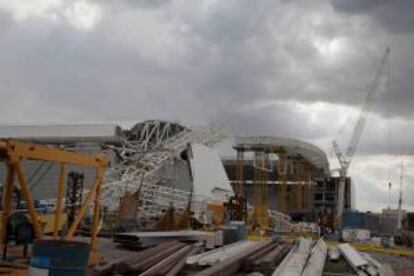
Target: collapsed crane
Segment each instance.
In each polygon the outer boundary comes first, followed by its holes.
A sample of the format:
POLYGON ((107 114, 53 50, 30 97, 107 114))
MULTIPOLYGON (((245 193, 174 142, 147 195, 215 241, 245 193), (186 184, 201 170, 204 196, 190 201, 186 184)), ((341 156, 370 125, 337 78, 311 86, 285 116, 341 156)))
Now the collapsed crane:
POLYGON ((342 218, 344 206, 344 196, 346 179, 349 167, 356 152, 365 126, 367 114, 369 113, 375 100, 376 93, 379 87, 384 70, 390 55, 390 48, 387 48, 376 72, 364 104, 356 124, 354 127, 350 141, 346 150, 345 154, 342 153, 336 140, 333 141, 333 147, 340 165, 339 171, 340 177, 339 182, 336 212, 334 222, 336 230, 342 228, 342 218))

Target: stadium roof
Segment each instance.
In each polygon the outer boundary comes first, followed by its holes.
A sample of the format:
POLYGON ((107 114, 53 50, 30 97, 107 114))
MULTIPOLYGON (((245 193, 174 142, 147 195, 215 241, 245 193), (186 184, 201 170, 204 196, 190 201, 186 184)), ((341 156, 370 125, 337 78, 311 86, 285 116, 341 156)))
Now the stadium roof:
POLYGON ((0 125, 0 139, 10 139, 8 138, 17 139, 28 140, 36 142, 58 143, 73 142, 73 141, 80 142, 118 141, 120 128, 117 124, 101 123, 97 123, 95 124, 61 124, 39 125, 0 125))
POLYGON ((234 148, 249 151, 255 151, 284 152, 291 158, 301 157, 309 162, 313 166, 318 169, 322 170, 325 176, 330 176, 329 162, 325 153, 321 149, 316 146, 306 142, 290 138, 269 136, 244 136, 242 137, 236 137, 234 148))

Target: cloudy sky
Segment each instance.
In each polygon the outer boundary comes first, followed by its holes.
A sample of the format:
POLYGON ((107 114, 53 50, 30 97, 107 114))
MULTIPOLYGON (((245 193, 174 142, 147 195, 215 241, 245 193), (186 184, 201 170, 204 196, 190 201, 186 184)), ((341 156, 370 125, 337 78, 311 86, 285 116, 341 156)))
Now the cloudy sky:
POLYGON ((378 210, 389 205, 387 182, 393 182, 392 203, 396 207, 400 162, 405 163, 405 204, 414 211, 414 121, 414 54, 412 47, 414 40, 414 2, 407 0, 263 0, 259 1, 241 0, 114 0, 98 1, 30 0, 0 0, 0 124, 86 122, 128 122, 154 118, 201 124, 224 124, 234 134, 269 134, 298 138, 314 143, 324 149, 332 160, 331 167, 338 167, 331 149, 331 141, 337 137, 341 147, 345 149, 352 129, 386 47, 391 46, 390 65, 384 74, 377 97, 350 172, 357 190, 357 208, 364 210, 378 210), (389 67, 391 88, 388 93, 386 77, 389 67))

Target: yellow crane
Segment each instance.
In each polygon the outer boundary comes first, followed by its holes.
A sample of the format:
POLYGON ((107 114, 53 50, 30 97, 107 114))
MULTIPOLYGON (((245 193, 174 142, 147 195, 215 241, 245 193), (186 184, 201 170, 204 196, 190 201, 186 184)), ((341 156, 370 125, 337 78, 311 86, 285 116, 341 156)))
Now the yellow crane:
POLYGON ((49 161, 58 164, 60 168, 60 174, 58 184, 58 192, 56 196, 56 205, 55 212, 53 216, 53 238, 58 240, 63 214, 62 206, 64 193, 64 182, 67 165, 74 165, 83 166, 96 169, 96 178, 79 210, 73 222, 69 227, 64 239, 72 241, 79 224, 83 218, 90 204, 93 203, 93 221, 91 229, 91 234, 90 245, 91 251, 90 262, 96 261, 97 254, 95 248, 97 236, 99 230, 100 212, 100 196, 105 170, 108 165, 106 154, 91 155, 83 154, 47 146, 13 140, 4 140, 0 142, 0 161, 6 163, 7 169, 7 173, 6 182, 3 187, 2 211, 1 224, 1 241, 5 245, 8 220, 12 212, 12 208, 13 192, 16 186, 15 177, 17 177, 19 184, 19 190, 23 198, 27 202, 28 215, 33 228, 34 235, 36 239, 42 239, 44 234, 41 227, 41 217, 35 207, 34 201, 23 166, 23 160, 44 161, 49 161))

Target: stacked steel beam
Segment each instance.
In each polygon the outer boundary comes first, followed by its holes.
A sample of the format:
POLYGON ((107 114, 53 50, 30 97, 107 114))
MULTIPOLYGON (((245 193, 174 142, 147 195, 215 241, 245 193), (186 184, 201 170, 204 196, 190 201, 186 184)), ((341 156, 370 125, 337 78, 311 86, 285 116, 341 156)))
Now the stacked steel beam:
POLYGON ((170 242, 165 242, 157 246, 135 253, 130 256, 115 260, 108 264, 102 266, 96 267, 93 271, 92 275, 97 276, 122 274, 120 275, 127 275, 131 274, 136 275, 154 276, 161 275, 176 275, 183 267, 183 263, 190 254, 194 254, 195 250, 193 246, 175 241, 168 241, 170 242))

